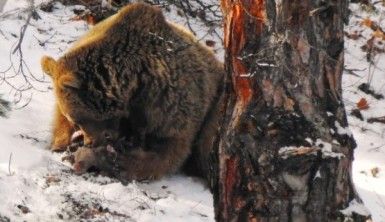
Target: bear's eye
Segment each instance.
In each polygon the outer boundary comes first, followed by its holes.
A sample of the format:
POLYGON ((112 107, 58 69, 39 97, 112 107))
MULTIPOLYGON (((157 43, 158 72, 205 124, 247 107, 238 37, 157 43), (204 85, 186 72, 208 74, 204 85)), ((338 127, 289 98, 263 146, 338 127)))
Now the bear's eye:
POLYGON ((81 116, 77 116, 73 118, 75 124, 80 125, 80 126, 85 124, 86 123, 87 123, 91 121, 89 118, 79 117, 81 116))
POLYGON ((78 120, 74 122, 78 125, 81 125, 85 122, 82 120, 78 120))
POLYGON ((74 118, 74 123, 78 125, 80 125, 84 124, 85 120, 82 118, 76 118, 75 120, 74 118))

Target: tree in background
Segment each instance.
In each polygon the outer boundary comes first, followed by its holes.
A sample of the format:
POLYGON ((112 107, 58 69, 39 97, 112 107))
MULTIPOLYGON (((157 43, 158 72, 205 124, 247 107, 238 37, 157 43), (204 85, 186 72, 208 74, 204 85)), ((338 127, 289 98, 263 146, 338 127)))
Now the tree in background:
POLYGON ((343 24, 348 12, 348 0, 327 0, 321 1, 299 0, 268 1, 262 0, 245 1, 221 0, 224 17, 224 44, 226 52, 225 62, 230 82, 227 92, 228 101, 225 121, 228 127, 224 128, 219 146, 219 179, 214 192, 216 219, 220 221, 344 221, 348 219, 356 221, 365 221, 368 217, 351 210, 353 205, 358 206, 361 202, 353 187, 351 171, 355 141, 349 130, 341 94, 341 80, 344 64, 344 45, 343 24))

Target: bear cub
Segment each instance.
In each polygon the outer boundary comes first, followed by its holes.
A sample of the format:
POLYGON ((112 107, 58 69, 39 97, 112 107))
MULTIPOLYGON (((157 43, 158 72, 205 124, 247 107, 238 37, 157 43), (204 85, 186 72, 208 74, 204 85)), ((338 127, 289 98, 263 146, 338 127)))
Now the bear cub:
POLYGON ((118 178, 128 180, 156 179, 180 169, 183 165, 194 174, 208 175, 209 171, 208 163, 222 114, 224 68, 209 49, 198 43, 194 36, 184 29, 172 23, 167 22, 159 9, 143 3, 129 4, 112 16, 99 23, 79 40, 74 45, 67 53, 57 60, 47 56, 43 57, 41 61, 43 71, 52 77, 56 101, 56 112, 53 126, 52 151, 64 151, 73 141, 72 135, 76 132, 81 132, 85 146, 78 149, 75 153, 74 170, 79 173, 85 172, 91 166, 118 178))

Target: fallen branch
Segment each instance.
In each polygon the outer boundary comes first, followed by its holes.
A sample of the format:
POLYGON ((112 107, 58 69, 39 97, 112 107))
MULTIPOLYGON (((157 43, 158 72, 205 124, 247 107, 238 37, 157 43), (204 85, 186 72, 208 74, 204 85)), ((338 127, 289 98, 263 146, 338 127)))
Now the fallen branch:
POLYGON ((367 122, 369 123, 373 123, 378 122, 376 123, 381 123, 385 124, 385 116, 381 116, 383 117, 373 117, 368 119, 367 122))
POLYGON ((362 83, 362 84, 358 86, 358 89, 365 93, 370 95, 377 99, 378 100, 382 99, 385 97, 382 94, 378 93, 377 93, 371 88, 369 84, 365 83, 362 83))

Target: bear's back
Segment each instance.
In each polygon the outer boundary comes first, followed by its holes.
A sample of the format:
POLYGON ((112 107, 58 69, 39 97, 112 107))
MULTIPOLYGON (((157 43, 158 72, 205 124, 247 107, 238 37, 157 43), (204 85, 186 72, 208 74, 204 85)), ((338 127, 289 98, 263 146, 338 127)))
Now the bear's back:
POLYGON ((78 40, 75 42, 73 46, 69 49, 68 53, 75 51, 82 48, 83 47, 87 47, 88 45, 92 44, 97 41, 101 41, 103 39, 108 37, 106 33, 114 24, 119 23, 120 19, 119 13, 116 14, 111 16, 102 21, 92 28, 84 35, 78 40))
POLYGON ((157 9, 149 5, 141 3, 133 3, 126 6, 122 8, 115 14, 107 18, 100 22, 89 30, 89 31, 73 44, 73 46, 68 50, 66 54, 75 54, 82 50, 104 42, 108 41, 115 36, 122 33, 122 31, 127 30, 131 27, 136 27, 143 26, 141 27, 151 26, 157 22, 150 20, 155 20, 154 17, 158 12, 159 9, 157 9))
POLYGON ((133 90, 140 89, 146 92, 141 94, 139 104, 146 108, 145 112, 151 109, 151 114, 147 114, 151 119, 146 120, 155 122, 150 126, 165 128, 175 128, 178 124, 182 127, 187 126, 186 121, 193 118, 197 121, 192 128, 197 131, 200 122, 215 101, 224 76, 223 65, 217 61, 212 51, 200 44, 192 34, 183 28, 172 23, 166 22, 160 10, 146 4, 137 3, 129 5, 123 8, 116 14, 98 24, 79 40, 62 59, 67 67, 84 83, 82 90, 88 92, 84 99, 92 100, 92 104, 97 104, 97 109, 106 110, 113 110, 107 102, 112 95, 118 102, 125 102, 134 94, 133 90), (174 104, 185 104, 180 106, 174 104))

